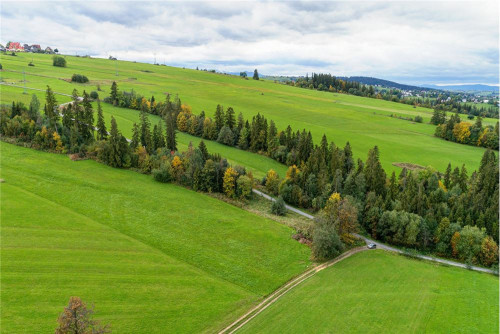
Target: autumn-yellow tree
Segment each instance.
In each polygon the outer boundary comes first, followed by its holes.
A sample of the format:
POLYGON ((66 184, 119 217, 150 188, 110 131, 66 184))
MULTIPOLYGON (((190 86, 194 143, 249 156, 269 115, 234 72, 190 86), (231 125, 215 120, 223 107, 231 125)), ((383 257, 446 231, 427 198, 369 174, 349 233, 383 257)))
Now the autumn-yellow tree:
POLYGON ((470 136, 470 130, 471 124, 467 122, 461 122, 457 124, 456 123, 453 129, 453 134, 457 142, 463 143, 467 142, 470 136))
POLYGON ((172 161, 171 164, 174 176, 178 182, 180 179, 184 171, 183 169, 183 165, 182 160, 178 157, 180 156, 175 156, 172 161))
POLYGON ((278 193, 279 181, 279 177, 277 173, 272 169, 268 171, 266 178, 266 183, 265 185, 268 192, 275 195, 278 193))
POLYGON ((233 167, 228 167, 225 172, 224 174, 223 183, 223 190, 226 195, 227 196, 231 198, 235 198, 236 178, 238 174, 235 169, 231 168, 233 167))
POLYGON ((483 239, 481 246, 481 251, 480 256, 482 264, 486 266, 490 266, 493 264, 498 262, 498 247, 494 240, 489 236, 488 236, 483 239))
POLYGON ((187 120, 186 113, 182 112, 177 116, 177 127, 181 132, 185 132, 188 130, 187 125, 187 120))
POLYGON ((286 174, 286 179, 291 181, 292 183, 296 183, 298 180, 300 172, 296 165, 293 165, 289 167, 286 174))
POLYGON ((56 152, 62 152, 63 148, 63 146, 60 135, 56 132, 54 132, 53 135, 53 140, 56 152))

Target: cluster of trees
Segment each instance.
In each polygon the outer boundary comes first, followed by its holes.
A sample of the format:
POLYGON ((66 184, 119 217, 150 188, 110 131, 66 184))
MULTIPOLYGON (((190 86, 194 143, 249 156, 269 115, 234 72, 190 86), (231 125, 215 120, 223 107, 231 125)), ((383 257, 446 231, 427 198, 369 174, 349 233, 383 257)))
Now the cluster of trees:
POLYGON ((478 116, 474 124, 467 122, 461 121, 460 116, 456 113, 446 120, 446 112, 441 109, 435 109, 430 123, 437 125, 435 132, 435 136, 446 140, 469 145, 483 147, 498 150, 499 146, 499 126, 498 121, 494 127, 489 125, 484 127, 482 123, 482 118, 478 116))
POLYGON ((73 74, 71 80, 73 82, 84 83, 86 83, 90 80, 84 75, 78 74, 73 74))
MULTIPOLYGON (((40 113, 40 102, 34 94, 28 107, 21 102, 13 103, 11 108, 1 108, 1 131, 2 135, 15 138, 19 141, 30 143, 33 148, 65 153, 74 153, 85 152, 87 146, 94 142, 94 111, 88 94, 84 91, 83 98, 79 98, 77 90, 73 90, 73 102, 62 107, 58 106, 55 95, 49 86, 47 86, 46 95, 46 102, 43 108, 44 114, 40 113)), ((103 137, 107 134, 100 105, 98 105, 98 135, 103 137)))
POLYGON ((453 96, 451 92, 447 93, 441 92, 438 94, 431 91, 429 95, 439 95, 435 98, 431 98, 418 96, 411 96, 405 95, 401 89, 394 88, 386 89, 381 89, 372 85, 366 85, 356 81, 346 80, 328 74, 318 73, 314 73, 310 76, 296 78, 296 80, 292 80, 286 81, 286 84, 298 87, 332 92, 347 93, 353 95, 374 98, 416 106, 439 109, 455 113, 467 114, 473 116, 477 116, 499 118, 499 108, 495 105, 478 107, 474 105, 464 103, 453 96))
POLYGON ((499 110, 498 106, 493 105, 485 107, 483 104, 479 107, 473 104, 469 104, 458 101, 454 99, 449 100, 439 100, 434 106, 434 110, 438 110, 446 112, 464 114, 469 115, 470 118, 477 116, 495 118, 499 118, 499 110))
MULTIPOLYGON (((498 160, 493 151, 487 150, 482 159, 479 169, 469 176, 465 166, 453 168, 449 165, 444 176, 431 168, 419 171, 409 171, 404 168, 398 177, 394 172, 388 178, 379 161, 378 150, 375 146, 369 153, 366 162, 358 160, 357 165, 349 158, 350 154, 340 153, 342 159, 338 159, 339 153, 331 153, 327 148, 326 155, 331 161, 318 159, 313 165, 308 161, 299 168, 290 166, 284 179, 279 178, 274 171, 269 171, 265 181, 265 186, 270 193, 282 196, 288 203, 304 206, 309 203, 321 208, 319 218, 330 210, 332 199, 335 203, 344 201, 347 212, 330 215, 328 220, 318 220, 313 237, 313 251, 320 258, 328 254, 334 255, 341 251, 337 237, 344 244, 349 243, 344 231, 356 232, 356 225, 360 226, 374 238, 393 244, 436 253, 441 256, 452 257, 471 263, 480 263, 486 266, 498 263, 498 160), (339 166, 333 176, 326 171, 333 165, 339 166), (319 172, 314 172, 314 166, 319 166, 319 172), (331 236, 334 229, 337 236, 331 236), (323 235, 326 231, 330 231, 327 236, 323 235), (331 250, 325 253, 325 249, 331 250)), ((321 146, 312 154, 311 158, 321 151, 321 146)), ((334 151, 344 151, 337 148, 333 145, 334 151)))

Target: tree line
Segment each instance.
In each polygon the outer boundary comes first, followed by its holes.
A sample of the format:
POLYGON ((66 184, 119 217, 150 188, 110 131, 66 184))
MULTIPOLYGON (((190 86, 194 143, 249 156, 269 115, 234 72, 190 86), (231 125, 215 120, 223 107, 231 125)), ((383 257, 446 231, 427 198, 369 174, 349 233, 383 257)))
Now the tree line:
POLYGON ((359 96, 379 99, 411 105, 444 110, 455 113, 467 114, 471 116, 478 116, 495 118, 499 118, 499 110, 498 106, 493 105, 486 107, 483 106, 479 107, 457 101, 457 97, 451 98, 452 93, 438 92, 430 92, 424 93, 434 95, 435 98, 422 97, 418 96, 405 96, 402 90, 397 88, 383 89, 377 89, 372 85, 367 85, 354 81, 341 79, 330 74, 320 73, 312 73, 311 76, 300 77, 293 81, 290 80, 285 83, 296 87, 325 91, 343 93, 359 96))
POLYGON ((259 114, 246 120, 240 112, 237 117, 233 108, 217 105, 213 118, 207 116, 204 111, 197 115, 186 105, 179 101, 176 107, 159 113, 176 119, 175 126, 178 130, 210 140, 215 140, 223 144, 266 155, 290 167, 283 179, 272 170, 262 182, 270 194, 279 196, 289 204, 321 212, 327 207, 332 194, 338 193, 346 204, 356 209, 358 225, 376 238, 390 243, 437 253, 442 256, 455 257, 475 263, 483 263, 479 253, 469 254, 453 250, 451 239, 455 232, 461 233, 462 229, 468 233, 471 229, 480 236, 479 250, 483 242, 496 246, 498 240, 498 161, 493 151, 486 151, 478 171, 469 174, 464 165, 452 169, 451 164, 446 173, 442 174, 430 167, 422 171, 403 170, 398 176, 393 172, 389 177, 381 165, 377 146, 369 151, 366 161, 354 160, 350 143, 341 148, 323 136, 319 145, 315 145, 310 132, 293 130, 289 125, 285 130, 278 130, 274 122, 259 114), (450 235, 450 230, 442 231, 448 220, 453 231, 448 239, 438 234, 450 235))
POLYGON ((319 145, 314 145, 310 131, 294 132, 289 125, 284 131, 278 131, 273 122, 258 114, 250 121, 244 119, 241 113, 235 118, 233 108, 216 107, 214 120, 204 114, 196 115, 176 97, 173 104, 168 96, 157 111, 165 120, 166 132, 161 122, 151 128, 147 111, 142 109, 139 123, 133 126, 133 136, 129 142, 119 131, 115 119, 111 119, 110 132, 106 129, 99 101, 97 105, 97 126, 93 128, 94 112, 86 92, 80 102, 76 91, 72 103, 59 110, 53 93, 48 86, 43 116, 39 113, 40 103, 35 96, 28 107, 14 102, 12 108, 2 108, 2 135, 30 144, 34 148, 85 155, 114 167, 132 168, 143 173, 151 173, 159 182, 176 182, 196 190, 223 193, 232 198, 250 198, 253 185, 258 182, 270 193, 293 205, 319 211, 319 218, 312 233, 313 249, 318 257, 323 256, 318 245, 321 240, 332 250, 331 233, 334 229, 341 243, 350 243, 352 232, 361 227, 377 239, 399 245, 428 251, 474 263, 489 265, 498 262, 495 251, 498 241, 498 159, 492 151, 485 152, 478 171, 469 174, 465 167, 448 167, 444 175, 430 168, 420 171, 403 170, 398 176, 393 172, 389 178, 380 163, 378 147, 371 149, 365 162, 359 159, 355 162, 349 142, 341 148, 323 136, 319 145), (196 149, 191 145, 185 153, 176 152, 175 134, 178 129, 192 131, 196 135, 263 154, 290 165, 283 179, 271 169, 264 179, 258 181, 242 167, 229 165, 226 160, 217 155, 209 155, 203 140, 196 149), (330 231, 328 236, 319 236, 322 231, 330 231))

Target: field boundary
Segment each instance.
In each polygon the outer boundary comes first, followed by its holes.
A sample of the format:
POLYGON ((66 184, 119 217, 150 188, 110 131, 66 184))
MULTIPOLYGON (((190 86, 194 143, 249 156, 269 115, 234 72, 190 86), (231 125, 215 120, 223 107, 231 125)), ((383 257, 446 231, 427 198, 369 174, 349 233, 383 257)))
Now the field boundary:
POLYGON ((329 261, 314 267, 301 274, 273 292, 272 294, 267 297, 260 303, 228 326, 219 332, 219 334, 232 334, 242 327, 267 308, 281 298, 281 297, 300 284, 317 273, 359 252, 367 250, 367 247, 359 247, 352 249, 329 261))

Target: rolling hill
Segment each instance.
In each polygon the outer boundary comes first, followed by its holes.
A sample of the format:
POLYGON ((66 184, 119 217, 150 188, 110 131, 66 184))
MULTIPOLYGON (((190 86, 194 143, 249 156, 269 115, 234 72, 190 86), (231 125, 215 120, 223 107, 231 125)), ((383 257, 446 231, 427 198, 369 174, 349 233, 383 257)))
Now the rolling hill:
MULTIPOLYGON (((381 162, 387 171, 400 170, 392 164, 398 162, 414 163, 425 166, 431 165, 440 170, 444 170, 450 161, 455 167, 464 164, 471 170, 475 169, 484 149, 445 141, 433 136, 435 127, 427 123, 431 116, 432 110, 379 100, 296 88, 267 81, 246 80, 238 77, 193 70, 139 63, 67 56, 68 68, 52 67, 50 55, 34 55, 34 67, 27 67, 32 55, 20 54, 16 57, 1 55, 1 62, 3 66, 2 81, 23 86, 22 71, 26 71, 26 86, 43 90, 48 83, 56 92, 70 94, 73 89, 97 90, 99 84, 101 97, 108 95, 111 83, 116 80, 120 90, 133 90, 147 96, 154 95, 157 100, 162 99, 166 93, 178 94, 183 102, 192 106, 193 112, 198 113, 203 110, 209 115, 213 115, 216 105, 232 106, 237 113, 242 112, 247 119, 259 113, 275 121, 280 130, 291 124, 294 130, 305 128, 310 130, 317 144, 323 134, 342 147, 348 140, 353 148, 355 158, 366 159, 367 151, 375 145, 379 145, 381 162), (73 73, 88 75, 90 84, 76 84, 68 82, 73 73), (425 123, 413 123, 390 115, 410 117, 421 115, 425 123)), ((14 99, 29 101, 29 95, 22 95, 22 88, 2 85, 2 103, 10 103, 14 99)), ((186 146, 191 138, 178 138, 181 144, 186 146)), ((496 120, 486 119, 483 123, 494 124, 496 120)), ((38 95, 43 96, 42 90, 38 95)))

